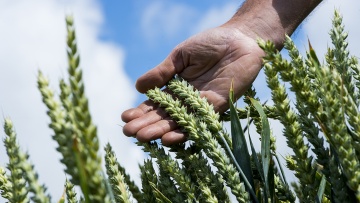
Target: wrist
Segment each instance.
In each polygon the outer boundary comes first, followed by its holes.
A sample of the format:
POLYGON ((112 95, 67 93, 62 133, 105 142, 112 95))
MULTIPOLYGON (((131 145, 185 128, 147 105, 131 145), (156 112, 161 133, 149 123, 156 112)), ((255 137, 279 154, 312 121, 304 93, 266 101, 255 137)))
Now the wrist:
POLYGON ((223 25, 225 27, 229 27, 238 29, 241 32, 247 35, 255 40, 259 38, 272 41, 278 49, 282 49, 285 35, 291 35, 299 25, 322 0, 291 0, 293 1, 285 0, 247 0, 230 20, 223 25))

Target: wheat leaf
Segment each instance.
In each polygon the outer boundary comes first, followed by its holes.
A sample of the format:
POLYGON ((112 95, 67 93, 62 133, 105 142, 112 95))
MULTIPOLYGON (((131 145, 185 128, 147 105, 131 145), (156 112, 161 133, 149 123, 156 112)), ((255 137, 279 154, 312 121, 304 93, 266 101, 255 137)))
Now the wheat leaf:
POLYGON ((270 128, 268 120, 266 114, 265 114, 261 104, 260 103, 260 102, 252 98, 250 98, 250 100, 252 104, 258 112, 260 116, 261 120, 262 127, 261 134, 261 153, 263 169, 264 174, 265 184, 266 190, 271 192, 269 186, 269 180, 274 178, 274 174, 272 172, 270 175, 270 179, 268 179, 270 162, 271 155, 270 152, 270 128))

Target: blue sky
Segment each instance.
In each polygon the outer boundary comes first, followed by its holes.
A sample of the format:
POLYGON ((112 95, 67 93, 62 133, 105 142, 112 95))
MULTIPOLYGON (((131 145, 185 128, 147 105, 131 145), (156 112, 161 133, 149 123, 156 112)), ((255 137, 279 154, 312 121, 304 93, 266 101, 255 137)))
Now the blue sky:
MULTIPOLYGON (((60 155, 55 151, 56 144, 51 138, 52 133, 47 126, 49 120, 46 116, 46 110, 36 86, 36 75, 39 68, 51 79, 51 87, 58 93, 57 85, 59 78, 66 76, 65 28, 64 15, 70 13, 74 15, 86 89, 94 121, 97 125, 102 147, 107 142, 111 143, 121 163, 126 167, 137 182, 139 182, 139 171, 137 166, 145 157, 141 150, 133 144, 133 140, 122 135, 120 113, 126 109, 136 106, 146 98, 135 91, 134 83, 139 76, 162 61, 175 46, 193 34, 221 24, 231 17, 242 2, 233 0, 211 1, 199 0, 195 1, 153 0, 123 1, 95 0, 20 0, 0 0, 0 82, 0 109, 3 117, 10 117, 14 122, 21 147, 30 153, 30 157, 40 175, 40 181, 46 184, 55 202, 62 193, 65 176, 58 160, 60 155)), ((348 0, 339 1, 328 0, 315 10, 296 33, 295 42, 302 51, 306 46, 308 37, 319 54, 324 53, 330 41, 327 33, 331 25, 333 9, 338 7, 343 14, 347 30, 349 30, 349 47, 352 54, 360 56, 360 47, 358 19, 360 19, 360 2, 348 0)), ((269 92, 265 86, 264 77, 261 73, 255 83, 261 99, 265 100, 270 98, 269 92)), ((0 143, 0 166, 7 162, 4 147, 0 143)), ((275 135, 281 135, 281 126, 275 122, 272 126, 275 135)), ((286 144, 283 136, 277 136, 278 145, 286 144)), ((279 152, 284 155, 291 152, 282 147, 279 152)), ((1 139, 6 135, 0 130, 1 139)))
MULTIPOLYGON (((229 1, 147 1, 143 0, 139 1, 134 1, 122 2, 105 0, 101 5, 105 15, 104 32, 100 38, 111 41, 120 45, 126 50, 125 68, 126 72, 131 78, 134 81, 142 74, 162 61, 172 49, 178 44, 195 33, 220 24, 226 19, 230 18, 233 13, 240 5, 239 1, 227 0, 229 1), (214 12, 223 13, 217 22, 207 23, 201 26, 199 26, 204 19, 205 15, 214 12), (222 10, 231 12, 222 12, 222 10)), ((145 97, 140 96, 138 102, 142 101, 145 97)))

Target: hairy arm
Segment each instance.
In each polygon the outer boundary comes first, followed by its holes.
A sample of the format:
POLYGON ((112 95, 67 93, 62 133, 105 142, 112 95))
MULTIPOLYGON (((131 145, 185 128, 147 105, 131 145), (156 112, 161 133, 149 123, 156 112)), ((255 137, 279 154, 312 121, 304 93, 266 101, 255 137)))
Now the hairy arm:
POLYGON ((284 39, 286 34, 290 36, 306 17, 319 5, 322 0, 246 0, 243 4, 229 21, 222 26, 224 26, 236 28, 255 39, 259 37, 264 39, 273 41, 280 50, 282 48, 284 39))

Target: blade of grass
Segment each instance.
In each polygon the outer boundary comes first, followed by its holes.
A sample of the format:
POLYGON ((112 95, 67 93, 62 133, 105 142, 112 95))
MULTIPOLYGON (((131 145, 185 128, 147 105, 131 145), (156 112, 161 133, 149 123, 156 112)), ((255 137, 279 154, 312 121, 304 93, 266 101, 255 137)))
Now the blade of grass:
POLYGON ((268 178, 268 182, 269 192, 271 200, 272 203, 276 202, 275 201, 275 185, 274 174, 273 176, 274 172, 274 166, 273 162, 270 162, 269 172, 270 176, 268 178))
POLYGON ((274 158, 275 157, 278 164, 278 166, 280 169, 280 177, 283 183, 289 188, 290 188, 287 182, 285 174, 283 170, 283 168, 281 164, 277 155, 278 154, 273 154, 274 158))
MULTIPOLYGON (((324 194, 331 194, 331 187, 332 189, 330 182, 326 180, 326 184, 324 194)), ((322 174, 318 171, 317 170, 315 177, 317 180, 321 179, 323 175, 324 174, 322 174)))
MULTIPOLYGON (((249 140, 252 153, 252 156, 256 166, 258 170, 260 175, 263 182, 265 181, 264 178, 263 170, 260 163, 258 158, 257 155, 257 154, 253 145, 253 144, 249 131, 248 132, 248 136, 249 140)), ((249 121, 248 124, 249 126, 249 121)))
MULTIPOLYGON (((231 128, 233 147, 234 153, 231 151, 228 145, 225 145, 228 152, 232 159, 240 174, 240 176, 243 180, 254 202, 258 202, 254 189, 254 183, 251 169, 251 165, 250 158, 247 148, 246 141, 244 135, 236 109, 233 102, 234 100, 233 81, 232 81, 230 90, 229 94, 230 106, 230 114, 231 128), (234 156, 235 152, 239 150, 239 139, 241 143, 240 145, 241 145, 240 149, 244 150, 244 154, 240 153, 240 154, 234 156), (248 164, 244 164, 241 160, 240 155, 244 155, 246 160, 244 161, 248 164), (232 133, 239 133, 239 137, 238 137, 234 134, 232 133), (243 172, 244 168, 248 172, 243 172), (236 137, 235 142, 234 141, 234 137, 236 137), (239 163, 242 164, 240 167, 239 163)), ((221 137, 223 141, 224 143, 225 141, 224 137, 221 137)))
POLYGON ((322 202, 322 198, 324 193, 326 184, 326 180, 325 175, 322 175, 322 177, 318 191, 316 201, 317 203, 321 203, 322 202))
MULTIPOLYGON (((262 182, 265 183, 265 181, 263 171, 260 163, 258 157, 257 159, 257 155, 251 139, 249 134, 249 140, 252 152, 252 156, 255 163, 256 167, 258 171, 262 182)), ((268 191, 266 190, 264 190, 264 197, 260 198, 263 200, 261 202, 267 203, 268 201, 267 195, 268 191)))
POLYGON ((154 192, 162 202, 167 203, 172 203, 172 201, 170 200, 159 190, 158 189, 154 183, 150 182, 149 183, 152 188, 153 188, 154 192))
POLYGON ((315 67, 320 67, 320 63, 316 54, 315 50, 313 49, 309 39, 308 40, 309 50, 309 54, 311 58, 310 58, 313 63, 314 63, 315 67))
POLYGON ((230 113, 231 129, 233 148, 233 153, 237 162, 244 173, 252 188, 254 188, 254 184, 251 166, 250 156, 248 151, 245 136, 244 136, 242 127, 231 98, 230 99, 230 113))
MULTIPOLYGON (((263 170, 261 165, 257 156, 257 154, 253 145, 252 139, 251 138, 249 130, 248 132, 248 136, 252 153, 253 160, 255 163, 257 169, 260 175, 260 177, 263 183, 265 182, 263 170)), ((263 202, 267 203, 268 201, 267 196, 267 192, 268 191, 264 190, 264 197, 261 197, 263 199, 263 202)), ((249 122, 250 112, 250 108, 248 109, 247 120, 248 120, 247 125, 247 129, 249 129, 249 127, 251 120, 249 122)), ((261 192, 259 192, 259 195, 261 196, 261 192)))
MULTIPOLYGON (((258 112, 260 116, 262 125, 261 138, 261 153, 263 169, 265 182, 265 186, 267 191, 271 191, 269 189, 269 178, 268 180, 269 172, 270 160, 271 156, 270 151, 270 128, 268 120, 266 114, 265 114, 261 104, 260 103, 260 102, 252 98, 249 98, 252 104, 258 112)), ((272 174, 271 172, 270 176, 274 176, 273 172, 272 174)), ((270 177, 271 180, 275 177, 270 177)), ((270 198, 273 199, 273 197, 270 198)), ((269 194, 272 195, 274 194, 269 194)))
POLYGON ((243 132, 246 133, 246 132, 249 128, 249 123, 250 125, 253 121, 253 118, 249 119, 251 120, 248 119, 248 125, 244 127, 243 132))
MULTIPOLYGON (((244 130, 243 128, 244 134, 248 129, 249 125, 247 125, 248 126, 245 126, 244 130)), ((249 122, 250 125, 254 120, 252 117, 249 122)), ((267 101, 267 99, 263 104, 263 106, 266 105, 267 101)), ((248 119, 249 117, 251 115, 248 115, 248 119)), ((250 113, 249 111, 248 113, 250 113)))
MULTIPOLYGON (((249 192, 252 197, 254 202, 257 203, 258 203, 258 201, 256 197, 255 190, 254 192, 253 188, 247 179, 243 171, 236 160, 235 155, 234 157, 233 153, 230 148, 229 145, 225 144, 225 149, 228 154, 229 154, 230 158, 233 162, 239 173, 241 178, 242 178, 245 185, 248 189, 249 192)), ((222 135, 221 139, 223 143, 226 143, 226 141, 224 137, 222 135)))

